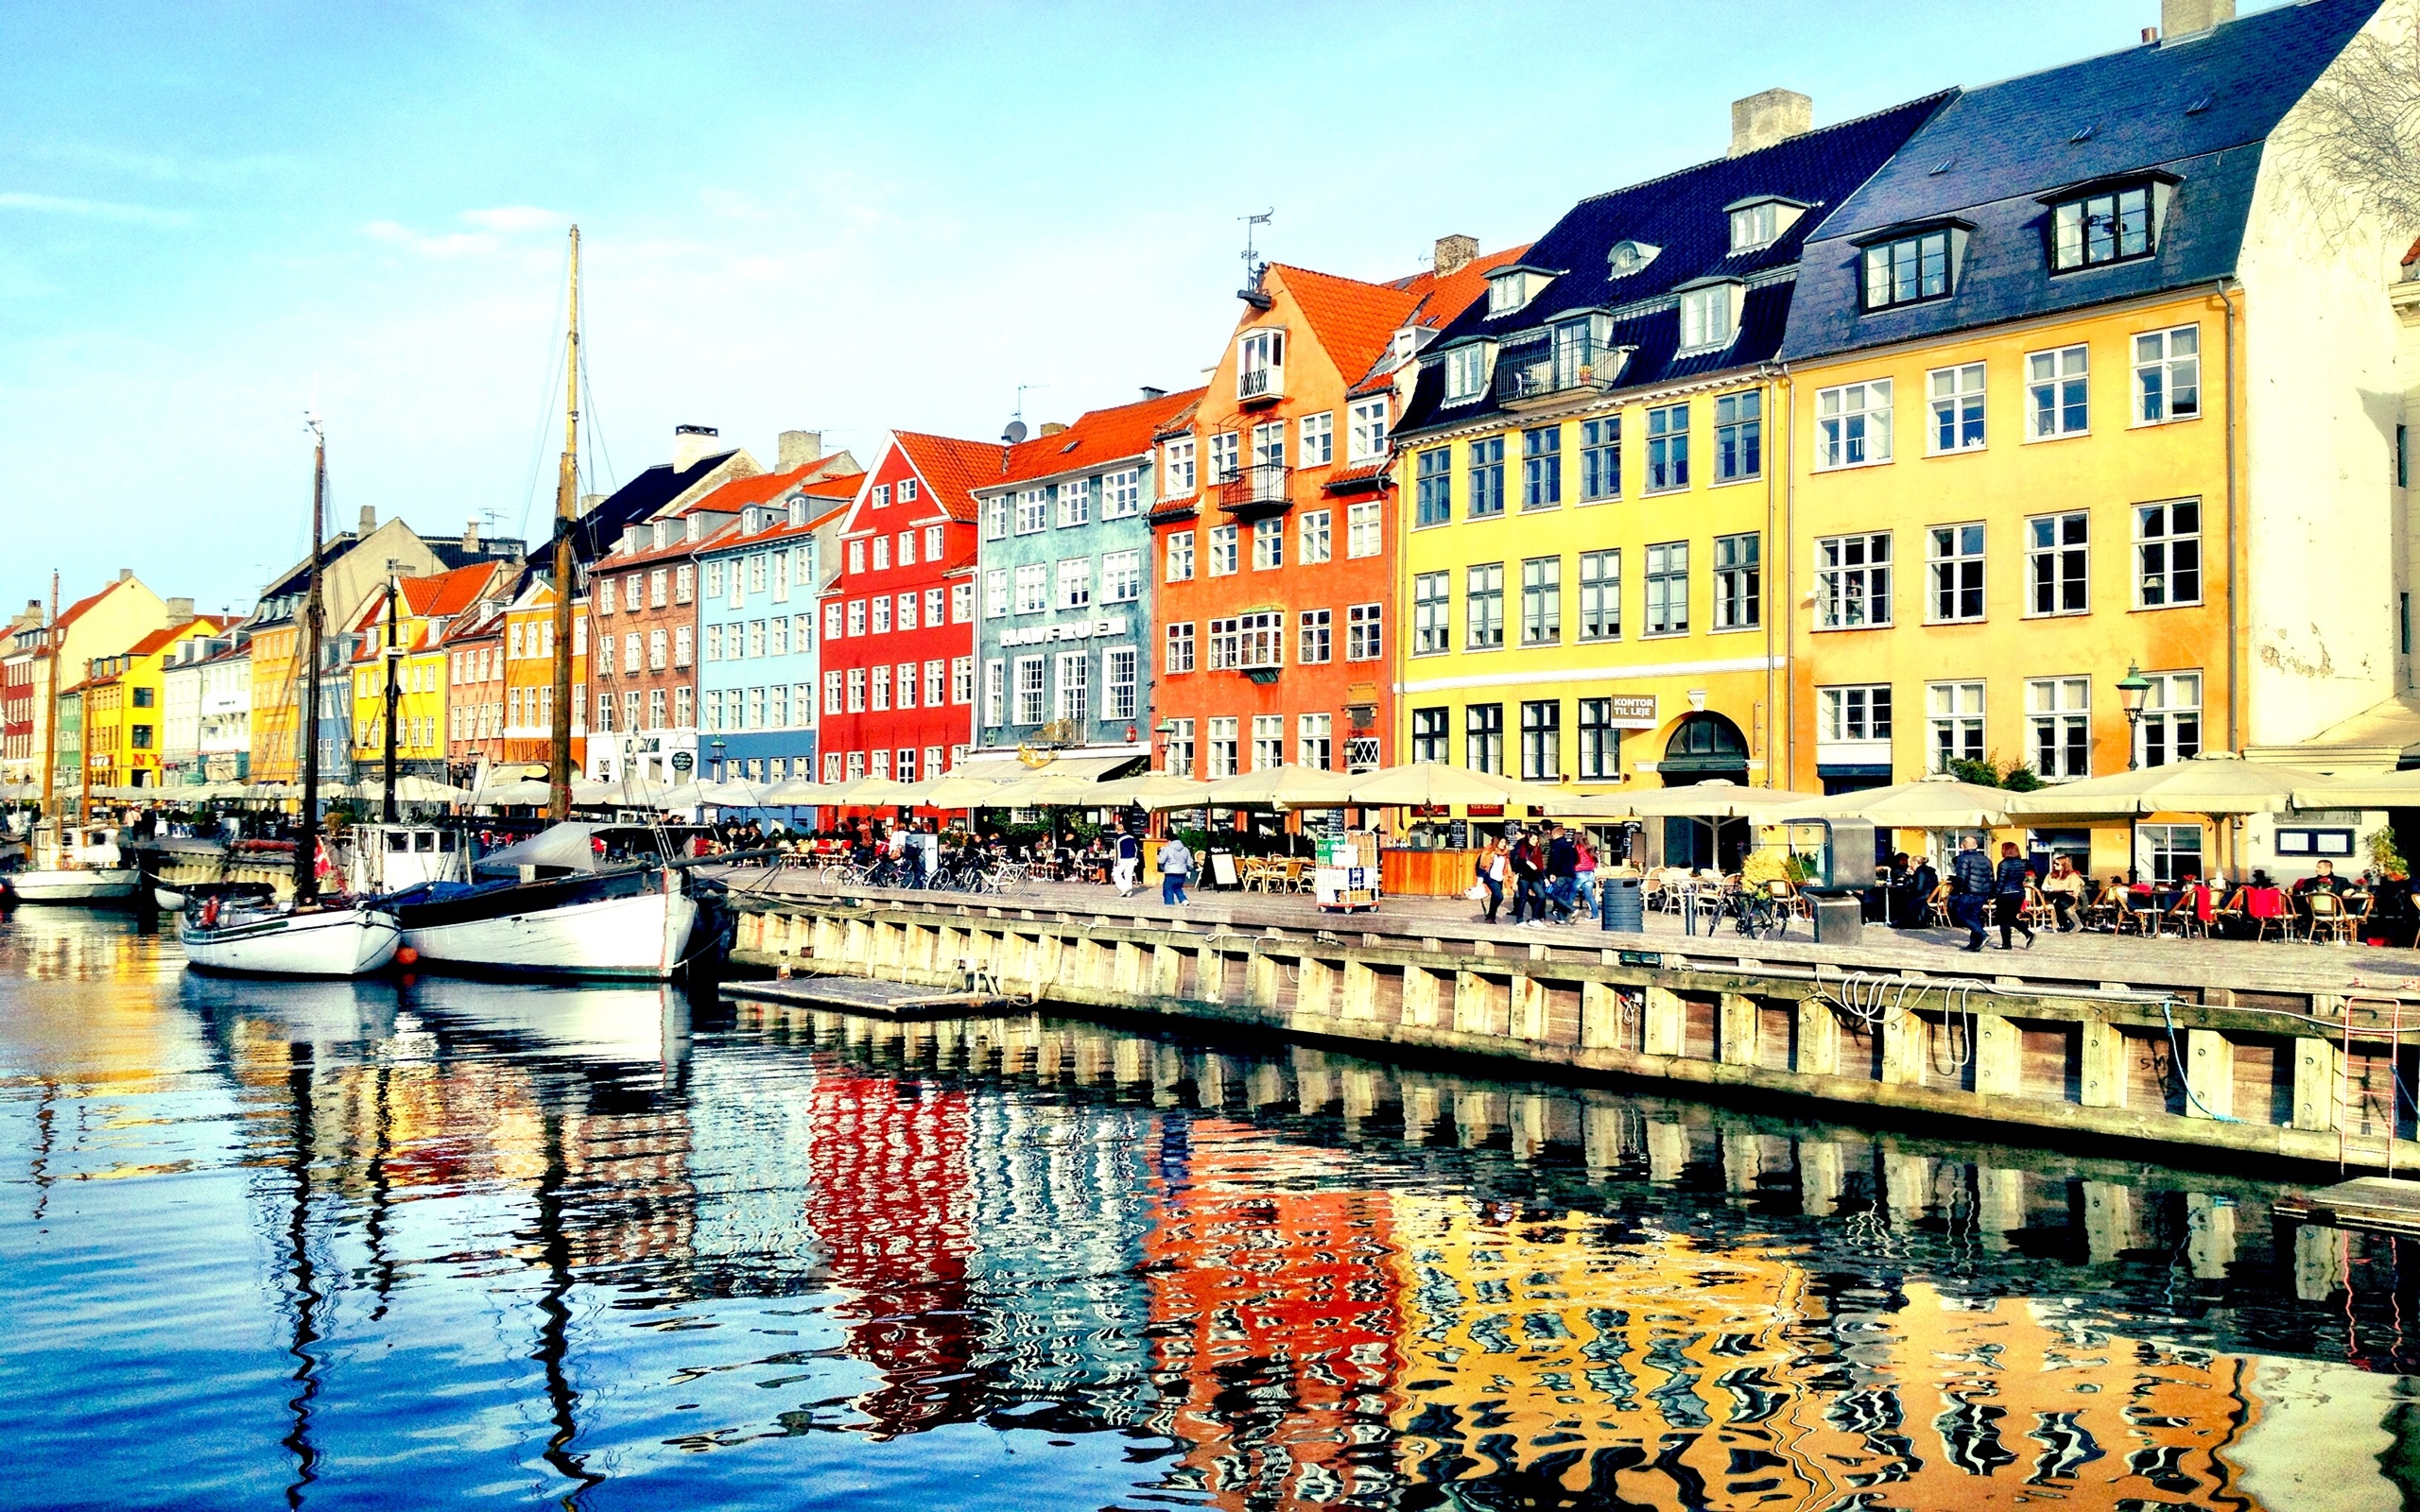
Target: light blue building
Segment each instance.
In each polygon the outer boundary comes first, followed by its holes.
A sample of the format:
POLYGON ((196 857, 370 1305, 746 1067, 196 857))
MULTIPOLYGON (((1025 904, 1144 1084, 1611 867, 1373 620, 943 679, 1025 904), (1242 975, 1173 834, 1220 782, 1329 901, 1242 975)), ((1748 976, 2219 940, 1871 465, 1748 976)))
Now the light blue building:
POLYGON ((1041 746, 1067 756, 1147 758, 1150 752, 1153 469, 1149 463, 1155 433, 1188 413, 1201 391, 1171 395, 1148 389, 1142 402, 1086 413, 1077 422, 1011 446, 998 485, 974 488, 979 524, 976 751, 970 772, 986 768, 984 754, 1041 746))
POLYGON ((859 474, 791 486, 767 503, 745 506, 733 523, 706 539, 699 548, 699 733, 704 776, 763 782, 813 778, 817 749, 818 593, 827 573, 828 532, 854 498, 859 474))

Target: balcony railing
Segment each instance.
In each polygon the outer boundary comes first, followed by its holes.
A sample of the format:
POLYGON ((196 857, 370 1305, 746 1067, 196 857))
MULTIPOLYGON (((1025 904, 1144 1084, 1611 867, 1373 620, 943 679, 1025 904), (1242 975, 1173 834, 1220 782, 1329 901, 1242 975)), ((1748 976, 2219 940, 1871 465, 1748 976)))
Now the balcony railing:
POLYGON ((1245 401, 1261 401, 1281 398, 1284 393, 1284 369, 1274 366, 1245 367, 1238 369, 1237 386, 1238 399, 1245 401))
POLYGON ((1495 396, 1499 404, 1515 405, 1578 390, 1600 390, 1613 387, 1633 349, 1603 344, 1584 335, 1554 337, 1541 337, 1505 346, 1496 359, 1495 379, 1495 396))
POLYGON ((1283 509, 1291 504, 1290 482, 1293 469, 1281 463, 1264 463, 1242 467, 1219 483, 1220 506, 1231 514, 1269 513, 1283 509))

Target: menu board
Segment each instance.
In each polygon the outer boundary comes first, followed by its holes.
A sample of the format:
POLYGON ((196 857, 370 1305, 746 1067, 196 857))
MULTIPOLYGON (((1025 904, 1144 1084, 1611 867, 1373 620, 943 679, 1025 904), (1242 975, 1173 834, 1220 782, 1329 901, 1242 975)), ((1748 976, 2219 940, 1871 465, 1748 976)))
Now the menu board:
POLYGON ((1320 908, 1336 911, 1357 911, 1375 907, 1378 896, 1378 872, 1374 849, 1367 836, 1344 835, 1319 841, 1314 880, 1315 900, 1320 908))

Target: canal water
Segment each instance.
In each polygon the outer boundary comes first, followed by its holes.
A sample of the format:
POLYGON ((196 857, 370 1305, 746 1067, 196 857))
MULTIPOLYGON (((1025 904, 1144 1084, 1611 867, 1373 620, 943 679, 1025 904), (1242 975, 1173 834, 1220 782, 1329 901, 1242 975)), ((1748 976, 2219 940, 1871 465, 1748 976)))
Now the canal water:
POLYGON ((173 940, 111 914, 24 909, 0 924, 0 1409, 10 1445, 0 1504, 50 1507, 513 1505, 920 1508, 1768 1507, 2401 1508, 2420 1501, 2420 1427, 2404 1376, 2420 1359, 2420 1287, 2394 1244, 2275 1224, 2261 1178, 1829 1125, 1671 1100, 1021 1016, 917 1026, 698 1002, 658 988, 533 987, 434 979, 274 986, 188 977, 173 940))

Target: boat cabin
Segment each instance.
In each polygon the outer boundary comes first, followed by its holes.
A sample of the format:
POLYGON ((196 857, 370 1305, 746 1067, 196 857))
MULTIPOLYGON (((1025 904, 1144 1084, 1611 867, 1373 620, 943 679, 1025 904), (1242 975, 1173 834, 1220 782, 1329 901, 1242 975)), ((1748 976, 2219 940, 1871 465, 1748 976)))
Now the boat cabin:
POLYGON ((350 828, 350 854, 347 859, 347 890, 358 895, 378 896, 431 882, 458 882, 468 880, 468 868, 464 851, 467 836, 457 827, 429 824, 396 824, 362 823, 350 828))

